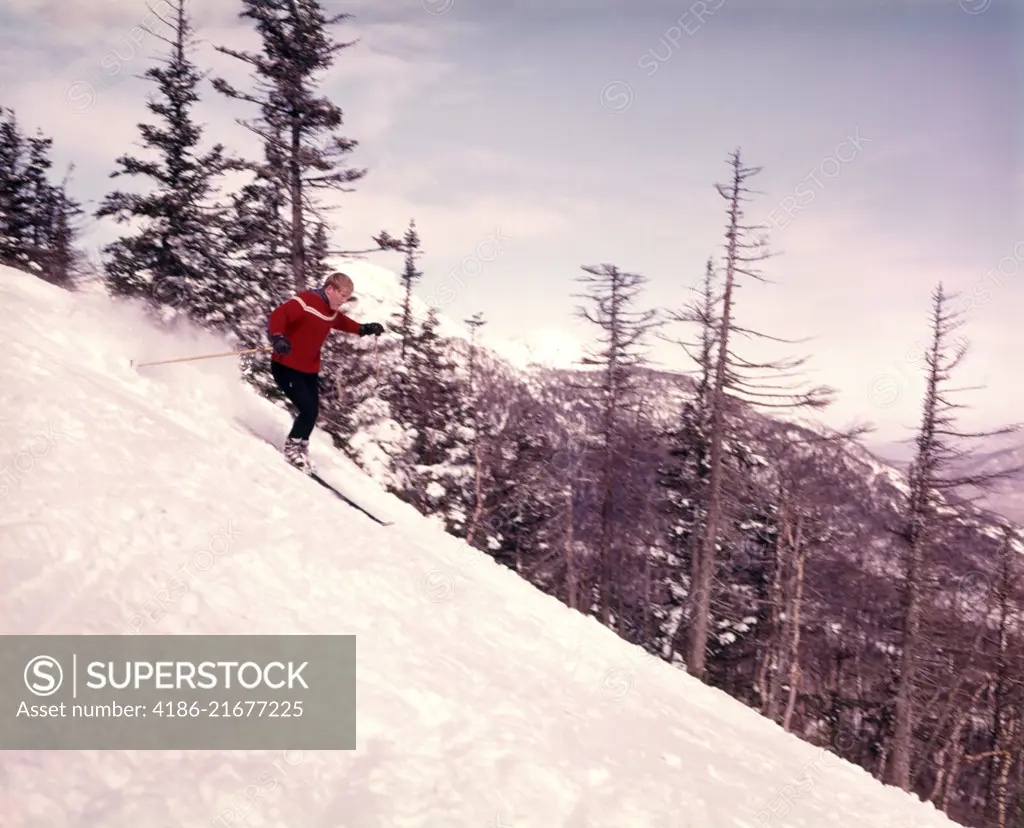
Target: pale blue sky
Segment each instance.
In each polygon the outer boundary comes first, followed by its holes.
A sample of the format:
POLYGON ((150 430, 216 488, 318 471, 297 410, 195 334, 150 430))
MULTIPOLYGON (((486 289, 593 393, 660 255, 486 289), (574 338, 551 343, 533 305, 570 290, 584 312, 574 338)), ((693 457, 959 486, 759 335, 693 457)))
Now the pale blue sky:
MULTIPOLYGON (((562 328, 585 340, 594 332, 573 316, 581 264, 608 262, 649 277, 644 307, 679 307, 723 242, 724 203, 712 185, 727 178, 727 154, 739 145, 748 164, 765 168, 751 185, 763 192, 748 208, 751 221, 776 222, 765 274, 776 284, 741 289, 736 310, 740 324, 781 336, 814 338, 799 351, 813 353, 814 378, 841 389, 832 422, 872 419, 882 440, 902 437, 917 417, 921 387, 909 352, 926 338, 930 291, 940 278, 955 290, 977 291, 966 332, 975 344, 962 383, 989 385, 971 397, 982 425, 1022 416, 1024 402, 1014 361, 1024 350, 1022 201, 1020 15, 1008 0, 921 0, 917 2, 720 0, 692 3, 530 0, 501 4, 467 0, 327 3, 327 8, 357 15, 337 36, 362 42, 342 53, 326 87, 347 113, 344 134, 361 142, 351 162, 371 170, 354 193, 340 195, 338 245, 359 249, 381 227, 400 233, 415 216, 426 251, 421 297, 444 297, 443 312, 459 320, 481 310, 492 334, 514 337, 536 328, 562 328), (486 260, 444 291, 441 283, 477 250, 486 260), (501 251, 481 242, 501 236, 501 251), (786 218, 785 199, 800 205, 786 218)), ((142 1, 68 5, 51 0, 8 0, 0 14, 3 103, 15 107, 25 125, 57 136, 56 157, 76 162, 75 193, 95 206, 114 158, 136 139, 135 123, 145 118, 138 79, 158 43, 136 27, 149 15, 142 1)), ((205 0, 191 4, 203 39, 235 47, 256 45, 232 0, 205 0)), ((245 150, 250 138, 231 118, 252 113, 208 94, 200 113, 212 137, 245 150)), ((203 43, 199 60, 244 84, 239 68, 203 43)), ((658 344, 652 353, 667 366, 684 367, 678 346, 658 344)), ((94 223, 88 241, 96 245, 117 233, 114 224, 94 223)), ((372 260, 400 268, 400 257, 387 255, 372 260)))

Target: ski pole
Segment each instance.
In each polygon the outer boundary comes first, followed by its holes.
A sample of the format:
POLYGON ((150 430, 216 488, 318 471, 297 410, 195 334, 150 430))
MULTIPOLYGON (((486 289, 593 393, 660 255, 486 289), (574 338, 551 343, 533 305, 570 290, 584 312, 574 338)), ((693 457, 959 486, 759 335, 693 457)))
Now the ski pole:
POLYGON ((192 361, 219 357, 259 353, 272 350, 272 346, 268 346, 259 348, 235 351, 185 358, 135 364, 133 360, 130 364, 134 367, 141 367, 166 364, 192 361))

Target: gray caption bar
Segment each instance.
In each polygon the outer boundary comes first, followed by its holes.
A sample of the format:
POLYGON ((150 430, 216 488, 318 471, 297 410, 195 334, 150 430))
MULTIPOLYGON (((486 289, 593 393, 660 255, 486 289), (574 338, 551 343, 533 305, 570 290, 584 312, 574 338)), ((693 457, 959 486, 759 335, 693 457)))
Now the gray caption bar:
POLYGON ((94 635, 0 635, 0 750, 204 750, 267 749, 346 750, 356 748, 356 643, 354 635, 94 635))

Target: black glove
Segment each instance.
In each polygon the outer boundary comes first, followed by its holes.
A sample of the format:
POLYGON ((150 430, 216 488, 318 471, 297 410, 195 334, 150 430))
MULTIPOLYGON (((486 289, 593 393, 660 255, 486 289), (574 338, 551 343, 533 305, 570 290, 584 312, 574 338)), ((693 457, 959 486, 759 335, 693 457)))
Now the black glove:
POLYGON ((276 355, 287 355, 291 349, 291 345, 288 339, 283 335, 278 335, 272 336, 273 349, 276 355))
POLYGON ((383 333, 385 329, 380 323, 373 322, 375 323, 365 323, 360 325, 359 332, 359 336, 374 335, 379 335, 383 333))

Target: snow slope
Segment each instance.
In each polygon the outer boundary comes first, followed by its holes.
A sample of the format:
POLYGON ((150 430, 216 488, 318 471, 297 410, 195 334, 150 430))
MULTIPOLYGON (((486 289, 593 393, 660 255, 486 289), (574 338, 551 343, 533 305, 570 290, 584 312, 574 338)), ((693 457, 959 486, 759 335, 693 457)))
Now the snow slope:
POLYGON ((149 828, 244 825, 289 828, 485 828, 749 828, 768 825, 792 828, 926 828, 953 824, 933 808, 876 782, 864 771, 781 731, 751 710, 621 641, 594 621, 570 611, 384 494, 319 439, 312 453, 326 475, 397 521, 382 529, 282 463, 272 448, 243 431, 238 419, 269 435, 283 435, 288 417, 237 382, 230 358, 132 370, 128 362, 222 351, 224 344, 197 332, 157 333, 133 309, 94 295, 72 296, 24 274, 0 268, 0 467, 0 556, 2 633, 149 634, 355 633, 358 637, 358 749, 353 751, 153 752, 5 752, 0 759, 0 822, 6 828, 149 828), (188 591, 171 600, 166 585, 184 569, 188 591))

